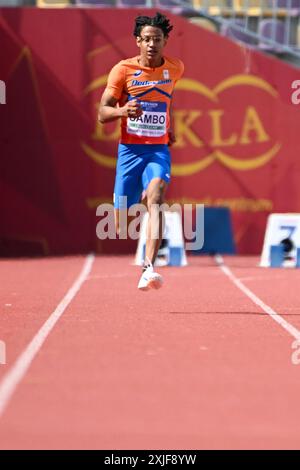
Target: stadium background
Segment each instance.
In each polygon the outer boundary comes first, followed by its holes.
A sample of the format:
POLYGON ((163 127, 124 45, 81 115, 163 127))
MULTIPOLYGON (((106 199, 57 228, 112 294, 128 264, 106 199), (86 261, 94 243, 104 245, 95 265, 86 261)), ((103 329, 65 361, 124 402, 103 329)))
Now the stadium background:
MULTIPOLYGON (((103 126, 97 123, 97 108, 108 72, 116 62, 137 53, 132 31, 133 20, 142 9, 92 8, 40 9, 33 8, 1 8, 0 13, 0 38, 1 50, 0 77, 7 85, 7 105, 0 105, 0 158, 1 198, 0 255, 57 254, 93 251, 97 253, 130 252, 135 248, 131 241, 97 240, 95 227, 97 223, 96 210, 99 203, 112 201, 118 132, 118 123, 103 126)), ((185 64, 185 76, 178 84, 174 99, 174 124, 178 139, 173 151, 173 178, 168 194, 168 203, 204 203, 207 207, 226 206, 231 210, 237 251, 242 254, 257 254, 261 251, 267 216, 272 212, 300 212, 299 177, 299 137, 298 126, 300 109, 291 102, 291 84, 297 77, 297 69, 291 65, 191 23, 188 19, 168 11, 174 26, 166 53, 180 57, 185 64)), ((150 15, 157 11, 149 9, 150 15)))

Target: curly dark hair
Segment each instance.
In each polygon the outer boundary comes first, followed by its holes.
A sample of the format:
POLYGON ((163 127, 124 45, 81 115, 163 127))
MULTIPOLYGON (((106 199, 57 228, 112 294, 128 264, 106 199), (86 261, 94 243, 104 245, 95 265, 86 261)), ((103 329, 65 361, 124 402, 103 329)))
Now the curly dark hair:
POLYGON ((154 17, 144 16, 139 16, 135 19, 134 36, 136 37, 140 37, 143 27, 147 26, 151 26, 156 27, 161 29, 165 37, 168 37, 173 27, 170 23, 170 20, 164 15, 158 12, 157 12, 155 16, 154 17))

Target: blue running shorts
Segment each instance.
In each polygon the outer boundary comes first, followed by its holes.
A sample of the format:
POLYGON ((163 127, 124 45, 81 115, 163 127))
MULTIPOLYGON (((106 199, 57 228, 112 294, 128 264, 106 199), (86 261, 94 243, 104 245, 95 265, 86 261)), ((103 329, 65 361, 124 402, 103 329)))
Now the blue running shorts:
POLYGON ((118 153, 118 157, 116 175, 114 193, 114 207, 118 209, 125 208, 119 198, 122 196, 127 196, 127 208, 139 202, 143 191, 146 190, 151 180, 155 178, 160 178, 168 183, 170 182, 171 160, 168 144, 119 144, 118 153))

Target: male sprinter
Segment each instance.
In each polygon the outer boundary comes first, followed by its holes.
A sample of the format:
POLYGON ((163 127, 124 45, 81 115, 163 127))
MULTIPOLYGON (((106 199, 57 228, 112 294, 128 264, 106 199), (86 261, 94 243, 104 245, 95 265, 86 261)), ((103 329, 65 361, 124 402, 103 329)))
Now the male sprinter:
POLYGON ((127 196, 127 208, 139 202, 144 190, 147 197, 147 207, 149 214, 149 222, 147 230, 146 254, 143 272, 138 286, 140 290, 157 289, 162 286, 162 276, 154 271, 153 266, 162 238, 162 216, 157 212, 150 210, 154 204, 161 205, 164 201, 164 197, 170 178, 170 155, 168 146, 175 142, 175 137, 170 127, 170 107, 172 95, 176 82, 183 74, 184 66, 180 60, 164 56, 163 53, 169 34, 173 27, 164 15, 157 13, 154 17, 142 16, 137 17, 135 21, 134 35, 140 52, 139 56, 123 60, 113 67, 109 75, 107 85, 102 97, 99 110, 99 122, 104 123, 121 118, 121 138, 118 151, 118 157, 114 196, 114 200, 117 230, 119 231, 119 211, 125 208, 120 205, 121 197, 127 196), (151 240, 151 227, 155 224, 159 229, 159 237, 151 240))

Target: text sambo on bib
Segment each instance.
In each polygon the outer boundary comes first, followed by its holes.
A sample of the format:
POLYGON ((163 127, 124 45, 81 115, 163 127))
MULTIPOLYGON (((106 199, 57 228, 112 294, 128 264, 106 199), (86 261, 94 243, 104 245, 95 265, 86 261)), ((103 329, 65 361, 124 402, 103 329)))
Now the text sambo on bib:
POLYGON ((167 109, 167 104, 163 102, 154 102, 140 101, 143 110, 143 114, 138 118, 127 118, 127 132, 134 135, 150 137, 160 137, 165 135, 166 131, 167 109))

